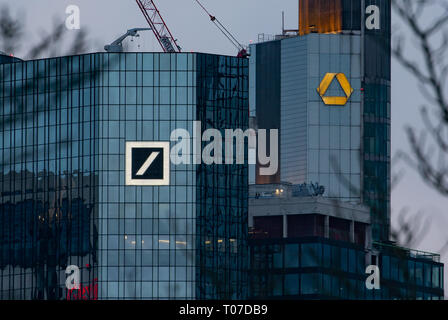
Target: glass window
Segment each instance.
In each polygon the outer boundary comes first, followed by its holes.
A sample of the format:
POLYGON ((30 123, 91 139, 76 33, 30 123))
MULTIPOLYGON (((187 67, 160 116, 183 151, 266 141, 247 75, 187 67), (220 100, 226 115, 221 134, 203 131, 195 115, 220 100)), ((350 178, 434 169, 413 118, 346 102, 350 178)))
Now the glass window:
POLYGON ((109 103, 112 104, 119 104, 120 102, 119 98, 120 96, 120 92, 119 87, 109 87, 109 103))
POLYGON ((168 87, 161 87, 160 90, 160 104, 170 104, 170 88, 168 87))
POLYGON ((317 54, 310 54, 308 58, 309 60, 308 65, 309 71, 309 75, 313 77, 319 77, 319 55, 317 54))
POLYGON ((133 87, 130 87, 126 88, 126 103, 129 104, 136 104, 137 102, 137 88, 133 87))
POLYGON ((187 61, 188 63, 187 56, 189 55, 185 54, 178 54, 176 55, 177 59, 177 69, 180 70, 188 70, 187 61))
POLYGON ((170 71, 170 55, 168 54, 159 54, 158 56, 160 60, 160 70, 170 71))
POLYGON ((350 148, 350 127, 343 126, 339 129, 341 129, 341 148, 345 150, 351 149, 350 148))
MULTIPOLYGON (((319 167, 320 173, 329 173, 330 167, 330 161, 329 150, 320 150, 319 167)), ((328 187, 328 184, 324 184, 322 185, 327 185, 328 187)), ((322 181, 321 183, 323 183, 322 181)))
POLYGON ((143 72, 143 86, 153 86, 154 84, 154 73, 152 72, 143 72))
POLYGON ((351 148, 352 150, 356 150, 360 148, 361 135, 361 131, 360 127, 352 127, 351 130, 351 148))
POLYGON ((129 70, 136 70, 137 66, 136 67, 137 61, 137 55, 132 53, 129 53, 125 55, 126 57, 126 69, 129 70))
POLYGON ((390 258, 391 264, 391 272, 390 276, 392 280, 394 280, 398 281, 399 279, 399 261, 397 258, 393 257, 390 258))
POLYGON ((390 260, 389 256, 384 256, 386 255, 382 256, 382 273, 386 279, 389 279, 390 277, 390 260))
POLYGON ((348 252, 348 256, 349 260, 348 265, 348 271, 352 273, 356 273, 357 272, 356 263, 357 265, 356 255, 356 251, 352 249, 349 249, 348 252))
POLYGON ((330 143, 329 147, 332 149, 340 149, 340 127, 338 126, 331 126, 330 129, 330 143))
POLYGON ((309 167, 309 171, 315 173, 319 172, 319 166, 318 168, 319 160, 319 151, 317 150, 309 150, 309 161, 308 163, 309 167))
POLYGON ((340 297, 341 293, 340 279, 336 276, 333 276, 331 280, 332 280, 331 286, 332 288, 332 296, 336 297, 340 297))
POLYGON ((133 72, 128 71, 126 73, 125 71, 126 79, 126 86, 136 86, 137 84, 137 72, 131 71, 133 72))
POLYGON ((317 126, 310 126, 309 129, 309 148, 314 149, 319 149, 319 127, 317 126))
POLYGON ((176 90, 177 91, 176 102, 178 104, 186 104, 187 102, 187 88, 183 87, 177 87, 176 90))
POLYGON ((283 256, 282 251, 280 246, 273 246, 273 267, 276 268, 283 268, 283 256))
POLYGON ((432 268, 430 264, 424 263, 424 285, 427 287, 431 287, 432 283, 432 279, 431 274, 432 268))
POLYGON ((275 274, 273 275, 272 276, 272 281, 273 295, 276 296, 282 296, 283 294, 283 284, 282 275, 275 274))
POLYGON ((154 58, 153 54, 150 54, 147 53, 143 54, 143 69, 146 70, 154 70, 154 66, 153 59, 154 58))
MULTIPOLYGON (((143 91, 143 103, 146 104, 154 104, 154 89, 152 88, 144 88, 143 91)), ((145 108, 144 109, 145 111, 145 108)))
POLYGON ((344 271, 348 271, 348 253, 346 248, 341 248, 341 269, 344 271))
POLYGON ((163 218, 168 219, 170 217, 169 208, 169 204, 167 203, 160 203, 159 206, 159 218, 163 218))
POLYGON ((331 267, 331 246, 327 245, 323 245, 323 259, 324 267, 331 267))
POLYGON ((285 247, 285 268, 297 268, 299 265, 299 245, 297 244, 286 244, 285 247))
POLYGON ((435 266, 433 266, 432 269, 432 287, 437 288, 441 287, 440 286, 440 282, 439 267, 435 266))
POLYGON ((284 294, 287 295, 298 295, 299 293, 299 275, 297 274, 286 274, 284 278, 285 283, 284 284, 284 294))
POLYGON ((321 275, 319 274, 302 274, 301 277, 301 294, 317 294, 320 292, 321 288, 321 275))
POLYGON ((322 126, 321 125, 319 134, 320 140, 320 149, 327 149, 329 148, 330 136, 330 130, 328 126, 322 126))
POLYGON ((319 266, 321 262, 321 248, 320 244, 315 244, 311 243, 309 244, 302 244, 301 247, 301 266, 304 267, 312 267, 319 266))
POLYGON ((162 71, 159 73, 160 77, 160 81, 159 85, 162 86, 170 86, 170 72, 164 71, 162 71))

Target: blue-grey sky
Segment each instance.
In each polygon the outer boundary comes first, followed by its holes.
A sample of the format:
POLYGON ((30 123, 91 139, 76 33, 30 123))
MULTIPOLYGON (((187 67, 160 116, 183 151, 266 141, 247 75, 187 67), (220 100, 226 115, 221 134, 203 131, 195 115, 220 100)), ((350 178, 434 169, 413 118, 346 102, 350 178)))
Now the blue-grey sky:
MULTIPOLYGON (((78 5, 81 11, 81 28, 89 31, 89 36, 93 41, 90 51, 100 51, 104 45, 111 42, 130 28, 148 26, 134 0, 0 0, 0 4, 8 4, 14 12, 20 12, 27 23, 27 41, 33 43, 42 36, 42 32, 50 30, 54 19, 61 22, 66 19, 65 8, 72 4, 78 5)), ((257 41, 258 33, 275 34, 281 32, 281 13, 285 10, 286 28, 298 28, 298 0, 284 0, 280 1, 264 0, 201 0, 211 13, 217 16, 242 43, 248 44, 252 41, 257 41)), ((399 185, 394 190, 392 196, 392 223, 397 225, 397 213, 403 208, 409 208, 411 214, 425 214, 431 220, 431 229, 417 249, 428 251, 437 252, 448 239, 447 229, 448 225, 448 199, 441 196, 423 183, 421 178, 411 169, 398 163, 394 169, 404 168, 405 174, 399 185)), ((216 28, 193 0, 155 0, 157 5, 173 34, 184 51, 196 51, 234 55, 237 51, 216 28)), ((418 112, 419 108, 425 101, 418 89, 417 82, 394 60, 392 66, 392 148, 394 153, 401 149, 405 151, 409 149, 403 126, 409 124, 421 127, 421 120, 418 112)), ((158 44, 150 31, 129 43, 131 51, 160 51, 158 44)), ((417 59, 415 46, 407 46, 407 55, 417 59)), ((397 16, 393 16, 393 31, 402 30, 397 16)), ((26 42, 15 55, 20 57, 27 50, 26 42)), ((69 31, 69 37, 75 35, 77 31, 69 31)), ((447 264, 448 255, 442 257, 447 264)))

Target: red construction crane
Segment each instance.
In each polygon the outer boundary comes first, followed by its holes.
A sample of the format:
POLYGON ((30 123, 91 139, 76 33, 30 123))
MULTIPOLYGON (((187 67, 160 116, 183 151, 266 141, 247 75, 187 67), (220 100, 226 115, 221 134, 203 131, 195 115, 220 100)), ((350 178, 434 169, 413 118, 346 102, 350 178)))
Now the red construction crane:
POLYGON ((181 53, 181 48, 177 44, 177 42, 172 35, 169 29, 156 6, 152 0, 136 0, 138 5, 154 33, 157 39, 165 53, 181 53))

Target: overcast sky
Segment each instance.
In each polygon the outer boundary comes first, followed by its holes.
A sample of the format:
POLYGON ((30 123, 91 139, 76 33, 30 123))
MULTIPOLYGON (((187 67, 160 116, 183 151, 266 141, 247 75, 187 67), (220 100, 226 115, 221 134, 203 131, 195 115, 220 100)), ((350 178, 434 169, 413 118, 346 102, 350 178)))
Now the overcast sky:
MULTIPOLYGON (((42 33, 50 31, 54 20, 61 22, 66 19, 65 8, 72 4, 78 5, 81 11, 81 28, 89 31, 89 38, 93 41, 91 51, 100 51, 104 45, 110 43, 128 29, 136 27, 148 27, 134 0, 0 0, 0 4, 7 4, 16 12, 20 12, 27 22, 27 39, 31 44, 41 37, 42 33)), ((271 0, 202 0, 205 6, 243 43, 248 44, 252 41, 257 41, 259 33, 274 34, 281 32, 281 13, 285 10, 286 28, 298 28, 298 0, 275 1, 271 0)), ((194 0, 160 0, 155 2, 183 51, 195 51, 234 55, 237 51, 231 44, 216 28, 194 0)), ((419 176, 406 166, 398 165, 395 169, 405 168, 405 176, 392 193, 393 223, 397 223, 397 213, 403 208, 408 207, 413 214, 426 214, 431 220, 431 230, 417 249, 437 252, 448 239, 448 199, 442 197, 424 184, 419 176)), ((421 125, 418 110, 424 101, 416 82, 397 62, 393 61, 392 68, 392 143, 393 154, 399 150, 408 150, 408 145, 403 128, 406 124, 421 125)), ((131 51, 160 51, 159 46, 151 32, 147 32, 133 42, 129 42, 131 51)), ((416 52, 415 47, 409 45, 407 54, 412 57, 416 52)), ((394 31, 399 27, 399 22, 394 15, 393 19, 394 31)), ((28 47, 24 44, 21 51, 15 54, 19 57, 28 47)), ((442 258, 447 263, 448 257, 442 258)), ((77 31, 69 31, 74 35, 77 31)))

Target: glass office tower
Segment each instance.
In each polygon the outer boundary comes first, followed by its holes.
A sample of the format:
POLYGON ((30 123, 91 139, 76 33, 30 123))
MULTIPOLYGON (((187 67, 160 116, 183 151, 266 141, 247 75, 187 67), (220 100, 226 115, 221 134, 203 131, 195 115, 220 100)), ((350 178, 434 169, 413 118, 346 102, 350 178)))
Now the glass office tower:
POLYGON ((278 175, 264 178, 256 173, 256 184, 288 182, 295 184, 317 182, 326 187, 326 196, 350 202, 361 202, 371 207, 373 239, 388 242, 390 227, 390 107, 391 55, 390 51, 391 33, 391 0, 300 0, 300 27, 298 36, 280 35, 277 40, 251 45, 251 111, 256 116, 258 127, 277 128, 280 132, 280 165, 278 175), (347 87, 343 88, 344 77, 347 87))
MULTIPOLYGON (((251 45, 250 72, 250 110, 259 128, 275 128, 280 130, 280 166, 277 175, 269 177, 260 176, 256 167, 254 189, 262 190, 251 198, 249 204, 249 216, 253 217, 250 245, 251 267, 251 296, 259 298, 294 299, 443 299, 443 266, 438 255, 400 247, 389 241, 390 225, 390 207, 391 43, 391 0, 300 0, 299 27, 297 34, 285 33, 272 40, 251 45), (370 217, 365 231, 374 241, 362 245, 346 235, 357 230, 342 220, 341 211, 338 207, 353 204, 366 206, 370 217), (375 265, 380 268, 381 290, 368 290, 365 285, 365 267, 375 265), (325 187, 322 200, 319 193, 286 199, 287 189, 293 187, 306 188, 316 185, 325 187), (332 218, 328 222, 322 217, 332 211, 334 228, 345 231, 346 237, 332 237, 332 218), (308 202, 330 200, 332 205, 324 210, 319 210, 308 202), (314 257, 314 261, 310 261, 310 246, 314 257)), ((356 211, 349 219, 358 220, 363 217, 356 211)))
POLYGON ((371 215, 368 207, 316 196, 314 186, 306 185, 277 184, 273 185, 250 185, 249 192, 250 265, 251 269, 250 286, 250 297, 258 299, 336 299, 371 300, 375 299, 392 300, 444 300, 443 264, 440 260, 440 255, 371 241, 371 215), (378 265, 380 272, 380 288, 372 291, 366 287, 366 267, 370 265, 378 265))
POLYGON ((170 141, 171 130, 182 128, 193 134, 193 121, 201 121, 201 132, 208 128, 225 129, 248 128, 248 63, 246 59, 196 53, 180 54, 136 53, 115 54, 98 53, 78 56, 0 64, 0 147, 1 151, 0 194, 0 299, 168 299, 244 298, 247 294, 247 165, 214 165, 196 164, 170 165, 170 184, 157 186, 130 186, 125 184, 126 142, 170 141), (71 265, 79 268, 81 287, 77 290, 66 290, 66 268, 71 265))

